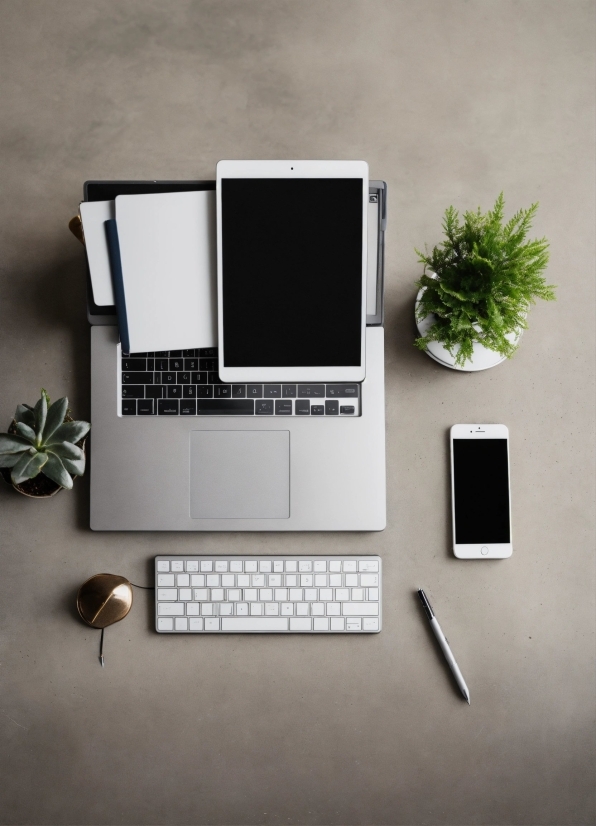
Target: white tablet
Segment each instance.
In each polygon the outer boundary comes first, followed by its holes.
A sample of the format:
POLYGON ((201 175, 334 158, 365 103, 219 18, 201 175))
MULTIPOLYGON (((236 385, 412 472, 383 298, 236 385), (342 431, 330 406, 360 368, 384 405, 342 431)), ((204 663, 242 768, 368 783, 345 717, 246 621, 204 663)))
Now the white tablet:
POLYGON ((368 166, 364 161, 220 161, 217 166, 217 231, 219 375, 223 382, 312 381, 362 381, 365 376, 365 356, 368 166))

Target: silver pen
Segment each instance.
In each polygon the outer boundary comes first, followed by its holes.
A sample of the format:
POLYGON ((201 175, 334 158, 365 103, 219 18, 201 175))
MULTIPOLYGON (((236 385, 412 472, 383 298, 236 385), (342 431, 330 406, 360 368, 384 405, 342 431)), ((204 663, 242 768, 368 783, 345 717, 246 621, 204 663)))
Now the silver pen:
POLYGON ((468 688, 459 668, 450 648, 448 641, 445 636, 435 615, 431 605, 423 590, 418 588, 418 595, 422 604, 433 631, 440 646, 443 654, 451 670, 459 688, 463 696, 470 705, 470 694, 468 688))

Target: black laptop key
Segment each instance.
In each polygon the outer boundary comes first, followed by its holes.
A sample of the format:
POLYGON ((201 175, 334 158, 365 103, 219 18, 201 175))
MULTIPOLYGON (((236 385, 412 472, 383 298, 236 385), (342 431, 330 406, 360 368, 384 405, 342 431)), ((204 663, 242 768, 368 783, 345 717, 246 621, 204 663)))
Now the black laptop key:
POLYGON ((358 384, 329 384, 326 386, 327 392, 327 397, 347 397, 358 398, 358 384))
POLYGON ((168 351, 156 351, 155 354, 155 358, 159 358, 168 357, 168 351))
POLYGON ((217 384, 221 383, 221 381, 217 372, 209 372, 208 375, 208 382, 211 384, 217 384))
POLYGON ((349 415, 353 415, 355 411, 355 407, 352 405, 342 405, 340 408, 340 414, 349 415))
POLYGON ((307 400, 296 400, 295 405, 295 411, 296 415, 310 415, 310 402, 307 400))
POLYGON ((197 353, 196 349, 186 349, 184 350, 183 351, 183 357, 185 358, 189 358, 193 357, 197 355, 197 353))
POLYGON ((297 390, 297 394, 299 398, 325 398, 325 385, 319 384, 300 385, 299 383, 297 390))
POLYGON ((213 385, 197 385, 196 390, 196 398, 213 398, 213 385))
POLYGON ((145 397, 152 399, 160 399, 163 397, 165 388, 161 385, 151 385, 145 387, 145 397))
POLYGON ((147 371, 147 359, 122 358, 122 371, 147 371))
POLYGON ((265 384, 264 387, 264 398, 280 398, 281 394, 281 385, 265 384))
POLYGON ((196 400, 182 400, 180 403, 180 415, 196 415, 196 400))
POLYGON ((252 415, 254 412, 254 401, 247 399, 236 399, 215 398, 203 400, 197 399, 197 415, 252 415))
POLYGON ((126 385, 122 387, 122 398, 129 398, 136 399, 145 397, 145 387, 142 385, 126 385))
POLYGON ((296 384, 285 385, 285 383, 282 387, 282 398, 296 398, 296 384))
POLYGON ((184 368, 184 360, 181 358, 169 358, 169 371, 182 371, 184 368))
POLYGON ((137 403, 135 399, 127 399, 122 401, 122 416, 131 415, 136 415, 136 407, 137 403))
POLYGON ((177 384, 191 384, 191 372, 177 372, 177 384))
POLYGON ((232 398, 246 398, 246 385, 241 385, 232 385, 232 398))
POLYGON ((186 399, 192 398, 196 398, 196 386, 192 384, 186 384, 182 386, 182 397, 186 399))
POLYGON ((222 384, 214 385, 214 397, 219 398, 231 398, 231 385, 222 384))
POLYGON ((339 402, 336 400, 325 400, 325 415, 339 415, 339 402))
POLYGON ((182 385, 172 385, 167 387, 167 396, 169 399, 174 398, 182 398, 182 385))
POLYGON ((198 370, 198 358, 184 358, 184 371, 194 371, 198 370))
POLYGON ((263 385, 259 384, 247 384, 247 397, 252 398, 261 398, 263 394, 263 385))
POLYGON ((215 347, 209 347, 207 348, 199 348, 198 353, 199 357, 213 358, 217 358, 218 353, 218 349, 215 347))
POLYGON ((179 401, 175 399, 161 399, 157 401, 158 407, 158 415, 178 415, 179 409, 179 401))
POLYGON ((147 352, 138 352, 136 353, 131 353, 127 355, 132 358, 146 358, 148 354, 147 352))
POLYGON ((191 372, 191 384, 207 384, 208 380, 208 376, 207 372, 191 372))
POLYGON ((122 384, 153 384, 153 372, 122 372, 122 384))
POLYGON ((155 358, 155 369, 159 371, 169 371, 169 358, 155 358))
POLYGON ((199 366, 200 370, 214 371, 218 371, 218 363, 216 359, 199 358, 199 366))
POLYGON ((176 372, 161 372, 161 385, 171 385, 176 384, 176 372))
POLYGON ((292 415, 292 400, 275 400, 275 415, 292 415))
POLYGON ((311 405, 311 415, 324 415, 325 409, 324 405, 311 405))
POLYGON ((154 415, 154 399, 144 399, 138 401, 137 406, 137 415, 154 415))
POLYGON ((146 369, 149 371, 154 371, 155 369, 155 360, 152 356, 151 358, 147 358, 147 364, 146 369))
POLYGON ((169 353, 170 358, 178 358, 182 357, 182 350, 170 350, 169 353))
POLYGON ((273 415, 273 400, 260 400, 256 402, 256 409, 255 411, 257 415, 273 415))

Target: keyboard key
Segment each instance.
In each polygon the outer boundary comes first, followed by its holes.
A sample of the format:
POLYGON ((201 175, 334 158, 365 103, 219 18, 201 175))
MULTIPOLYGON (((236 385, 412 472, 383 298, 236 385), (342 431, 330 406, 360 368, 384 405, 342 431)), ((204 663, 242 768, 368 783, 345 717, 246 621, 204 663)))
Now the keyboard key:
POLYGON ((270 560, 261 560, 259 563, 259 571, 262 573, 269 573, 271 572, 272 564, 270 560))
POLYGON ((295 411, 296 415, 310 415, 310 402, 307 400, 297 400, 295 403, 295 411))
POLYGON ((276 572, 283 572, 284 568, 284 566, 283 561, 279 560, 280 561, 274 561, 273 566, 273 570, 276 572))
POLYGON ((284 617, 252 616, 238 616, 233 617, 225 617, 221 619, 222 627, 222 631, 234 632, 241 631, 288 631, 288 619, 284 617))
POLYGON ((184 614, 184 603, 158 603, 158 615, 167 616, 175 616, 184 614))
POLYGON ((219 618, 205 618, 205 631, 219 631, 219 622, 220 622, 219 618))
POLYGON ((160 385, 150 385, 145 387, 145 397, 153 399, 162 399, 164 392, 164 388, 160 385))
POLYGON ((122 398, 145 398, 145 389, 143 385, 128 385, 123 387, 122 388, 122 398))
POLYGON ((170 398, 177 398, 177 399, 182 397, 182 385, 173 385, 167 387, 167 397, 170 398))
POLYGON ((310 572, 313 570, 313 566, 311 561, 300 560, 298 564, 298 570, 301 572, 310 572))
POLYGON ((198 571, 198 561, 187 561, 186 564, 186 571, 189 572, 194 572, 198 571))
POLYGON ((313 621, 313 631, 329 631, 329 619, 322 617, 316 617, 313 621))
POLYGON ((256 402, 256 406, 255 413, 258 415, 273 415, 273 401, 269 400, 261 400, 256 402))
POLYGON ((264 398, 281 398, 281 385, 270 385, 264 384, 264 398))
POLYGON ((129 357, 134 358, 144 358, 146 357, 150 354, 146 352, 136 352, 138 353, 133 353, 127 354, 129 357))
POLYGON ((202 618, 190 618, 189 623, 190 631, 203 631, 203 622, 204 622, 202 618))
POLYGON ((364 601, 365 596, 364 589, 360 588, 351 588, 351 599, 354 601, 364 601))
POLYGON ((168 572, 170 569, 170 565, 169 561, 158 561, 157 564, 157 570, 160 572, 168 572))
POLYGON ((221 383, 221 381, 219 377, 217 372, 213 371, 207 373, 208 378, 208 382, 211 384, 217 384, 221 383))
POLYGON ((331 398, 336 397, 349 397, 358 398, 358 384, 328 384, 326 387, 326 395, 331 398))
POLYGON ((243 570, 243 562, 240 560, 232 560, 234 561, 230 561, 230 571, 235 573, 242 572, 243 570))
POLYGON ((177 384, 191 384, 191 372, 177 372, 177 384))
POLYGON ((339 402, 336 400, 325 400, 325 415, 339 415, 339 402))
POLYGON ((177 576, 177 587, 188 587, 190 584, 190 577, 188 573, 178 573, 177 576))
POLYGON ((171 570, 177 572, 182 572, 184 569, 184 565, 183 561, 177 560, 171 562, 171 570))
POLYGON ((378 587, 378 574, 361 574, 360 580, 361 580, 360 584, 364 587, 378 587))
POLYGON ((199 348, 198 353, 199 356, 202 357, 217 358, 218 352, 218 347, 209 347, 207 348, 199 348))
POLYGON ((215 571, 220 573, 227 572, 228 568, 228 562, 219 560, 218 562, 216 559, 215 566, 215 571))
POLYGON ((310 631, 312 626, 312 621, 310 617, 293 617, 289 619, 290 630, 295 631, 310 631))
POLYGON ((341 561, 339 560, 331 560, 329 563, 329 571, 334 573, 342 571, 341 570, 341 561))
POLYGON ((197 371, 199 366, 198 359, 194 358, 184 358, 184 371, 197 371))
POLYGON ((182 371, 184 368, 184 362, 182 358, 169 358, 169 371, 182 371))
POLYGON ((246 385, 232 385, 232 398, 246 398, 246 385))
POLYGON ((199 366, 200 370, 213 371, 218 371, 218 364, 217 359, 199 358, 199 366))
POLYGON ((156 358, 161 357, 168 357, 168 351, 157 351, 153 354, 156 358))
POLYGON ((170 589, 158 589, 157 597, 158 601, 177 601, 178 597, 178 588, 172 588, 170 589))
POLYGON ((169 368, 169 360, 166 358, 155 358, 155 369, 158 371, 167 371, 169 368))
POLYGON ((208 384, 208 376, 207 372, 191 372, 191 384, 208 384))
POLYGON ((161 372, 161 385, 172 385, 176 384, 176 372, 161 372))
POLYGON ((139 400, 137 404, 137 415, 153 415, 155 411, 154 410, 154 399, 145 399, 143 400, 139 400))
POLYGON ((379 568, 379 564, 377 560, 361 560, 358 564, 358 570, 361 572, 378 572, 379 568))
POLYGON ((213 385, 196 385, 196 398, 213 398, 213 385))
POLYGON ((358 584, 358 575, 356 574, 346 574, 345 577, 345 585, 350 587, 359 585, 358 584))
POLYGON ((348 618, 346 624, 346 630, 351 631, 361 631, 361 626, 362 620, 358 618, 348 618))
POLYGON ((325 410, 324 405, 311 405, 311 415, 324 415, 325 410))
POLYGON ((343 583, 342 582, 342 574, 329 574, 329 585, 333 587, 341 587, 343 583))
POLYGON ((296 398, 296 387, 295 383, 290 385, 282 385, 282 398, 296 398))
POLYGON ((342 607, 342 615, 347 616, 361 617, 368 616, 378 616, 379 612, 379 604, 375 602, 373 603, 357 603, 343 602, 342 607))
POLYGON ((255 399, 257 398, 261 398, 263 394, 263 386, 260 384, 247 384, 247 397, 255 399))
POLYGON ((136 400, 132 399, 133 400, 122 400, 122 416, 131 415, 136 415, 136 404, 137 404, 136 400))
POLYGON ((201 612, 203 616, 213 616, 214 612, 213 608, 214 608, 213 604, 209 603, 202 603, 201 606, 201 612))
POLYGON ((169 356, 172 358, 178 358, 182 356, 182 351, 180 350, 173 350, 169 351, 169 356))
POLYGON ((357 568, 357 564, 356 561, 352 560, 345 560, 343 563, 343 571, 346 572, 356 572, 357 568))
POLYGON ((274 602, 266 602, 265 605, 265 612, 264 612, 266 616, 276 616, 280 614, 279 608, 279 604, 274 602))
POLYGON ((186 384, 182 386, 182 397, 188 399, 194 399, 196 396, 196 386, 192 384, 186 384))
POLYGON ((163 587, 171 587, 175 585, 175 578, 174 574, 167 574, 158 574, 157 579, 157 585, 163 587))
MULTIPOLYGON (((197 415, 250 415, 254 414, 254 402, 249 399, 245 400, 239 399, 211 399, 201 400, 197 399, 197 415)), ((198 395, 198 387, 197 389, 197 397, 198 395)))
POLYGON ((332 617, 330 620, 330 631, 345 631, 345 620, 342 618, 336 618, 332 617))
POLYGON ((292 400, 275 400, 275 415, 292 415, 292 400))
POLYGON ((147 359, 147 364, 146 369, 150 371, 154 371, 155 367, 154 366, 155 361, 152 357, 147 359))
POLYGON ((157 622, 157 626, 159 631, 173 631, 173 619, 169 618, 158 618, 157 622))
POLYGON ((189 415, 196 416, 196 401, 183 399, 180 403, 180 415, 189 415))
POLYGON ((379 622, 378 618, 364 618, 362 622, 362 629, 366 631, 379 631, 379 622))
POLYGON ((355 411, 355 407, 351 405, 347 406, 346 407, 345 405, 340 407, 340 414, 345 415, 353 415, 355 411))
POLYGON ((185 602, 189 602, 192 598, 192 592, 190 588, 180 588, 179 591, 179 600, 185 602))
POLYGON ((264 607, 262 603, 251 603, 250 608, 250 615, 260 616, 264 614, 264 607))
POLYGON ((127 385, 127 384, 136 385, 143 384, 141 385, 154 384, 154 379, 153 372, 122 372, 122 384, 127 385))
POLYGON ((231 385, 225 384, 219 384, 214 387, 214 398, 231 398, 231 385))
POLYGON ((335 599, 338 601, 349 601, 350 597, 350 593, 348 588, 336 588, 335 593, 335 599))
POLYGON ((178 415, 179 409, 179 404, 178 400, 166 399, 159 399, 158 402, 158 415, 178 415))
POLYGON ((182 354, 185 358, 190 357, 197 356, 197 350, 195 349, 186 349, 182 351, 182 354))
POLYGON ((311 604, 311 616, 321 616, 325 614, 325 603, 316 602, 311 604))
POLYGON ((294 612, 294 607, 293 603, 283 602, 280 607, 280 612, 282 616, 292 616, 294 612))
POLYGON ((253 573, 257 572, 258 565, 257 561, 251 560, 245 562, 245 571, 248 573, 253 573))
POLYGON ((326 602, 326 612, 328 616, 339 616, 341 613, 341 603, 337 602, 326 602))
POLYGON ((147 371, 147 359, 142 359, 122 358, 122 371, 147 371))
POLYGON ((304 384, 303 385, 299 384, 297 390, 298 398, 325 398, 325 385, 319 384, 308 385, 304 384))

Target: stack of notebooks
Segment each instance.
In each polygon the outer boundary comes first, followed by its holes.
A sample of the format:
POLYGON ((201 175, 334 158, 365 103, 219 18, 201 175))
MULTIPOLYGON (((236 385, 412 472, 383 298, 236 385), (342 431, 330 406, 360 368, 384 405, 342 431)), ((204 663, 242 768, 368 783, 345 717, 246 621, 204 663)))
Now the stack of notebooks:
POLYGON ((82 202, 80 208, 95 304, 116 305, 122 349, 125 353, 213 347, 217 346, 217 316, 215 192, 211 190, 157 194, 117 196, 114 201, 82 202))

